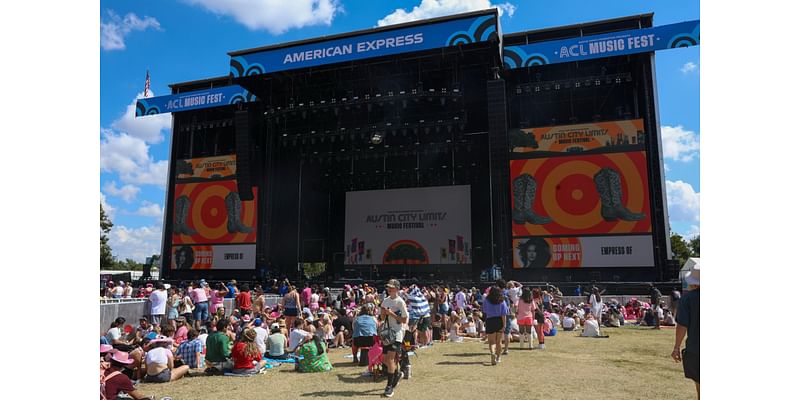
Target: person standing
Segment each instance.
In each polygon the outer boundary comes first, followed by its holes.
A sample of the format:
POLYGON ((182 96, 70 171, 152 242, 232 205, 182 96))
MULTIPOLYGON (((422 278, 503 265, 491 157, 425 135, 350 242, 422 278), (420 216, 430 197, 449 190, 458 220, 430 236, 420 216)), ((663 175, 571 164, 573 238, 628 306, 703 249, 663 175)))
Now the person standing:
POLYGON ((381 317, 384 318, 382 322, 388 325, 395 339, 394 343, 383 346, 383 362, 387 367, 388 378, 386 387, 383 395, 386 397, 392 397, 394 393, 394 389, 398 383, 400 378, 399 369, 395 362, 396 358, 397 352, 401 351, 402 341, 404 337, 404 326, 407 324, 409 316, 405 302, 397 295, 401 285, 397 279, 390 279, 386 285, 387 296, 381 304, 381 317))
POLYGON ((420 347, 428 345, 430 341, 429 341, 427 333, 430 326, 430 308, 428 300, 420 289, 416 284, 413 284, 410 289, 407 296, 408 298, 410 309, 410 325, 416 325, 416 342, 420 347))
POLYGON ((208 297, 202 283, 200 284, 191 284, 192 289, 189 294, 194 306, 193 315, 195 329, 199 330, 204 322, 209 319, 208 297))
POLYGON ((252 306, 252 299, 250 289, 248 284, 244 283, 240 292, 236 297, 236 303, 240 311, 241 315, 250 315, 252 306))
POLYGON ((129 299, 132 298, 133 290, 133 288, 131 282, 128 282, 125 284, 123 298, 129 299))
POLYGON ((670 308, 671 314, 672 312, 673 318, 676 314, 678 305, 681 298, 681 293, 682 292, 678 291, 677 287, 673 287, 672 290, 670 297, 671 297, 670 308))
POLYGON ((282 312, 286 319, 286 324, 289 328, 294 326, 294 321, 299 315, 300 298, 294 286, 290 285, 288 289, 288 293, 284 295, 279 304, 281 308, 282 312))
POLYGON ((457 286, 457 292, 455 296, 455 306, 454 310, 458 313, 462 311, 465 307, 467 303, 466 295, 464 292, 464 288, 460 286, 457 286))
POLYGON ((681 299, 679 303, 676 318, 677 322, 674 347, 671 355, 675 362, 682 362, 685 377, 695 382, 698 400, 700 396, 700 270, 699 265, 694 265, 692 269, 684 274, 684 280, 688 286, 688 292, 681 299), (681 351, 680 346, 686 336, 685 348, 681 351))
POLYGON ((167 295, 164 284, 160 281, 155 284, 156 289, 149 295, 150 305, 150 309, 151 323, 155 326, 161 326, 162 320, 166 313, 167 295))
POLYGON ((305 283, 304 284, 304 288, 301 293, 301 307, 308 307, 311 299, 312 290, 307 282, 305 283))
POLYGON ((176 329, 177 329, 175 320, 179 315, 178 307, 180 303, 180 297, 178 296, 176 288, 172 287, 168 291, 168 298, 166 307, 167 313, 167 318, 169 325, 176 329))
POLYGON ((491 365, 495 365, 500 362, 500 358, 502 350, 502 341, 503 335, 507 322, 506 318, 509 312, 509 308, 503 298, 501 290, 499 286, 492 286, 489 291, 488 295, 484 301, 483 309, 486 319, 486 323, 485 327, 488 341, 491 358, 491 365))
POLYGON ((649 294, 651 307, 654 311, 655 321, 653 329, 660 329, 660 316, 659 312, 661 301, 662 294, 659 290, 655 285, 651 283, 649 290, 649 294))
POLYGON ((532 342, 533 338, 532 334, 534 302, 531 290, 528 288, 524 288, 517 305, 517 321, 520 332, 520 348, 523 348, 526 341, 528 342, 528 350, 532 349, 532 342))

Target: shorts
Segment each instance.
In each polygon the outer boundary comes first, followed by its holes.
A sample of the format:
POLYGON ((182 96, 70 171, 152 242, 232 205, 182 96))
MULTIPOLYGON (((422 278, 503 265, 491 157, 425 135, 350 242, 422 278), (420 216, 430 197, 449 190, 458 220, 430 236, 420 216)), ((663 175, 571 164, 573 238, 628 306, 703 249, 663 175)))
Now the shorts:
MULTIPOLYGON (((499 332, 503 329, 502 325, 502 321, 501 317, 492 317, 486 319, 486 323, 485 326, 487 334, 491 334, 499 332)), ((509 325, 511 324, 506 324, 509 325)))
POLYGON ((287 317, 297 317, 298 315, 298 309, 296 308, 288 308, 284 309, 283 315, 287 317))
POLYGON ((428 315, 428 317, 424 317, 418 320, 417 326, 417 330, 422 331, 426 331, 430 328, 431 324, 431 319, 428 315))
POLYGON ((150 318, 151 319, 150 321, 152 325, 156 326, 160 326, 161 324, 162 318, 165 316, 162 314, 158 315, 151 315, 150 318))
POLYGON ((438 308, 439 314, 447 315, 448 313, 448 308, 447 304, 440 304, 438 308))
POLYGON ((382 353, 384 354, 388 354, 390 352, 399 352, 402 348, 402 343, 400 342, 395 342, 389 345, 385 345, 384 344, 382 353))
POLYGON ((273 359, 283 360, 284 359, 289 359, 289 354, 285 352, 283 354, 279 355, 272 355, 268 353, 266 358, 273 359))
POLYGON ((209 319, 209 309, 208 302, 200 302, 195 305, 195 309, 193 314, 194 320, 199 321, 205 321, 209 319))
POLYGON ((157 375, 145 375, 145 382, 156 383, 160 383, 169 382, 171 378, 171 371, 168 367, 161 372, 157 375))
POLYGON ((509 335, 511 332, 511 324, 508 322, 510 318, 507 315, 506 320, 507 322, 505 326, 504 333, 505 335, 509 335))
POLYGON ((371 347, 374 343, 374 338, 371 336, 361 336, 357 337, 353 337, 353 346, 357 348, 366 347, 371 347))
POLYGON ((700 354, 695 353, 691 352, 687 352, 685 348, 682 351, 682 356, 684 372, 685 377, 694 381, 700 384, 700 354))
POLYGON ((527 318, 519 319, 518 320, 518 325, 521 326, 532 326, 533 324, 533 318, 531 317, 525 317, 527 318))

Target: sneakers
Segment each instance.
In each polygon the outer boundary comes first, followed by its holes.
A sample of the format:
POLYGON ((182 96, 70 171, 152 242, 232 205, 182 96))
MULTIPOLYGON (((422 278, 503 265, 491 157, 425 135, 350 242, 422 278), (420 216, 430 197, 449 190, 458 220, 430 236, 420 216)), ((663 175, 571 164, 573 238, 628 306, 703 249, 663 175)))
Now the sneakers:
POLYGON ((382 396, 389 398, 393 397, 393 388, 391 385, 387 385, 382 396))
POLYGON ((502 353, 502 355, 508 355, 508 351, 506 348, 502 353))
POLYGON ((538 349, 543 350, 545 349, 545 345, 544 343, 540 343, 538 347, 538 349))
POLYGON ((491 356, 491 365, 497 365, 497 358, 493 353, 491 356))

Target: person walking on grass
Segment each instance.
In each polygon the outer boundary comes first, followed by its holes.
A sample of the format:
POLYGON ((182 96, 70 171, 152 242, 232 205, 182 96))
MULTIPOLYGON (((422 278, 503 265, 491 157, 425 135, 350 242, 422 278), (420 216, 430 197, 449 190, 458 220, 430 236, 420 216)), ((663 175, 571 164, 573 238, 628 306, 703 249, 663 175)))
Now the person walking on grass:
POLYGON ((700 396, 700 270, 699 265, 695 265, 691 270, 685 273, 684 278, 689 290, 679 301, 676 318, 677 322, 674 347, 671 355, 675 362, 682 362, 685 376, 695 382, 698 400, 700 396), (685 348, 681 351, 680 346, 686 336, 685 348))
POLYGON ((506 317, 509 312, 509 308, 502 295, 502 292, 499 286, 492 286, 486 299, 484 300, 483 309, 486 319, 486 330, 491 358, 491 365, 495 365, 500 362, 502 347, 503 336, 507 322, 506 317))
POLYGON ((409 316, 405 301, 397 295, 400 288, 400 283, 395 279, 390 279, 386 285, 387 296, 381 304, 381 317, 384 323, 388 323, 395 339, 394 343, 383 346, 383 363, 387 366, 388 381, 383 395, 386 397, 392 397, 394 393, 394 389, 398 383, 400 378, 399 369, 395 361, 397 352, 401 351, 402 341, 404 337, 404 325, 408 323, 409 316))
POLYGON ((532 334, 533 318, 533 310, 535 306, 531 290, 528 288, 524 288, 517 304, 517 321, 520 333, 520 348, 524 348, 524 344, 527 340, 528 345, 528 349, 532 349, 532 342, 533 338, 532 334))

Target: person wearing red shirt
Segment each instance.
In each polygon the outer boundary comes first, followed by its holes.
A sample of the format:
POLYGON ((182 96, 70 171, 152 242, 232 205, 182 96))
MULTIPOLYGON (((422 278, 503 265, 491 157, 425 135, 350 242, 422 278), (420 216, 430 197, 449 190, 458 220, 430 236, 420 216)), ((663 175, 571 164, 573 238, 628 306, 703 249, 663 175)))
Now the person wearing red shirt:
POLYGON ((128 353, 120 351, 114 351, 109 360, 110 366, 103 371, 104 378, 104 382, 101 386, 103 397, 108 400, 117 400, 119 392, 125 392, 132 398, 136 400, 147 399, 154 399, 154 396, 146 396, 141 392, 135 389, 130 379, 122 372, 124 368, 129 367, 134 363, 134 359, 130 358, 128 353))
POLYGON ((250 314, 252 306, 252 300, 249 285, 245 283, 242 285, 242 289, 236 297, 236 302, 241 314, 250 314))
POLYGON ((232 373, 237 374, 254 374, 261 370, 266 364, 258 347, 255 343, 257 335, 254 329, 249 328, 243 331, 240 341, 236 342, 231 352, 231 357, 234 363, 232 373))

